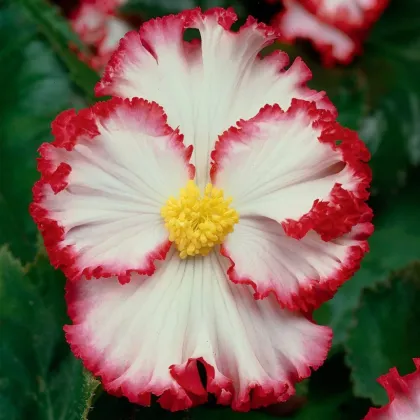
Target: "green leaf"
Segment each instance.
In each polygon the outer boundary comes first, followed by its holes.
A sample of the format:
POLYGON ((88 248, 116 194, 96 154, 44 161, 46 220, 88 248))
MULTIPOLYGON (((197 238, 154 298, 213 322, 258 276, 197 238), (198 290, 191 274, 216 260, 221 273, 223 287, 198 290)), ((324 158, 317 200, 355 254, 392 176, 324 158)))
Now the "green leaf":
POLYGON ((366 413, 369 406, 369 402, 363 399, 358 399, 353 396, 351 391, 350 372, 344 363, 343 354, 336 354, 335 356, 327 360, 319 370, 313 373, 309 379, 309 391, 307 397, 307 402, 299 412, 292 418, 296 420, 315 420, 319 419, 326 420, 346 420, 361 419, 366 413))
POLYGON ((252 411, 244 413, 235 412, 229 407, 222 407, 218 406, 214 407, 207 407, 198 407, 190 410, 190 417, 185 419, 194 420, 261 420, 272 420, 273 417, 261 411, 252 411))
POLYGON ((42 35, 48 42, 66 66, 74 83, 83 90, 84 96, 91 102, 95 102, 94 86, 99 81, 99 77, 98 73, 79 60, 75 53, 69 48, 73 43, 83 50, 83 45, 76 35, 71 31, 68 21, 60 15, 57 8, 52 6, 45 0, 19 0, 25 10, 28 17, 37 27, 42 35))
MULTIPOLYGON (((372 75, 382 72, 390 72, 383 80, 375 82, 382 86, 386 86, 386 91, 378 95, 374 93, 368 100, 372 102, 371 110, 362 123, 359 129, 360 136, 367 144, 373 155, 371 162, 374 178, 372 193, 395 193, 406 183, 407 173, 411 164, 418 164, 419 123, 420 113, 420 86, 410 66, 418 66, 414 63, 387 62, 382 57, 378 57, 373 61, 375 57, 372 53, 371 71, 372 75)), ((373 88, 375 84, 373 80, 369 82, 373 88)))
POLYGON ((410 0, 400 1, 394 0, 375 26, 366 46, 365 56, 369 58, 366 62, 366 70, 370 76, 369 81, 371 85, 371 112, 370 117, 362 128, 362 134, 375 152, 377 157, 373 169, 385 188, 392 188, 395 183, 402 184, 409 164, 420 164, 420 81, 416 70, 420 64, 420 33, 418 29, 420 24, 420 0, 410 0))
POLYGON ((346 343, 347 355, 347 362, 352 370, 352 377, 355 395, 371 398, 376 405, 384 405, 387 401, 386 393, 376 381, 378 377, 386 373, 392 367, 396 366, 402 375, 412 371, 412 358, 420 355, 420 331, 418 327, 420 320, 420 308, 418 304, 420 297, 420 264, 418 263, 393 276, 389 284, 379 285, 375 288, 366 290, 362 294, 359 308, 355 311, 355 322, 351 329, 346 343))
POLYGON ((393 198, 381 205, 374 219, 375 231, 369 241, 370 251, 365 257, 362 263, 362 268, 349 280, 342 286, 333 299, 325 303, 314 314, 316 320, 320 323, 330 325, 334 331, 334 346, 342 345, 346 337, 354 309, 358 304, 361 292, 364 288, 378 283, 387 281, 391 272, 402 269, 410 263, 420 259, 420 224, 418 216, 420 205, 420 196, 414 179, 413 185, 409 185, 402 191, 397 200, 393 198))
POLYGON ((64 277, 50 266, 44 256, 40 256, 37 262, 31 265, 27 274, 18 261, 13 258, 4 246, 0 251, 0 318, 1 332, 0 353, 0 419, 17 420, 28 418, 32 420, 80 420, 91 395, 92 385, 85 379, 80 361, 75 359, 64 340, 63 323, 67 322, 64 298, 64 277))
POLYGON ((360 69, 354 69, 364 73, 367 92, 367 112, 366 117, 360 127, 360 134, 373 152, 372 166, 375 179, 374 188, 389 193, 404 185, 407 171, 410 165, 420 163, 420 82, 417 69, 420 64, 420 0, 408 0, 402 1, 394 0, 381 18, 376 24, 372 33, 366 44, 363 58, 360 63, 360 69))
POLYGON ((36 26, 30 22, 20 2, 2 1, 0 7, 0 78, 3 82, 2 87, 2 98, 0 105, 0 244, 8 243, 14 255, 24 262, 32 260, 36 251, 36 228, 28 213, 32 187, 38 176, 36 169, 37 150, 42 142, 51 140, 50 131, 50 124, 59 112, 67 108, 80 107, 85 104, 70 82, 67 72, 36 26))
POLYGON ((88 416, 88 420, 102 420, 106 419, 119 420, 242 420, 271 420, 273 417, 261 411, 253 411, 246 413, 233 412, 231 408, 216 405, 215 403, 211 403, 188 410, 176 412, 170 412, 161 408, 156 402, 150 407, 142 407, 138 405, 129 403, 126 398, 117 398, 104 393, 97 399, 88 416))
POLYGON ((125 420, 149 420, 160 419, 189 420, 188 412, 178 412, 172 413, 166 410, 161 409, 159 405, 155 403, 150 407, 143 407, 136 404, 132 404, 124 397, 118 398, 110 395, 104 392, 100 396, 95 402, 89 411, 87 419, 90 420, 102 420, 106 419, 125 420))
POLYGON ((392 0, 391 4, 385 11, 378 22, 374 26, 368 40, 368 44, 373 45, 378 49, 385 48, 388 52, 392 51, 399 57, 401 56, 409 60, 420 61, 420 40, 418 30, 420 23, 420 16, 418 12, 420 9, 420 0, 403 0, 405 1, 392 0))
POLYGON ((176 2, 169 0, 129 0, 122 6, 121 11, 122 13, 131 14, 139 14, 143 16, 147 19, 173 13, 177 13, 183 10, 194 8, 197 4, 195 0, 180 0, 176 2))

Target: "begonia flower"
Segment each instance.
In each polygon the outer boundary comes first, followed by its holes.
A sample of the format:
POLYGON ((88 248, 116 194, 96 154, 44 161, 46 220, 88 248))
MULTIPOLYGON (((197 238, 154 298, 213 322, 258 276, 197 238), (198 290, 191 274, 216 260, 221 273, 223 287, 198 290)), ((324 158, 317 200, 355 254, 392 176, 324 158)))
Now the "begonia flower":
POLYGON ((312 323, 310 311, 332 296, 339 286, 354 273, 368 247, 366 239, 372 233, 371 211, 366 204, 370 175, 367 163, 370 154, 355 132, 344 128, 335 121, 336 111, 324 93, 311 90, 305 85, 312 75, 300 58, 289 67, 287 54, 277 51, 262 59, 259 53, 279 36, 275 30, 250 18, 237 33, 230 30, 237 17, 231 9, 214 8, 204 13, 196 9, 152 20, 125 35, 97 87, 97 95, 111 95, 115 98, 78 112, 65 110, 51 125, 55 141, 41 146, 38 167, 42 176, 35 186, 31 212, 41 232, 53 266, 61 268, 68 278, 66 301, 73 324, 65 327, 67 339, 75 353, 112 394, 125 396, 133 402, 149 406, 152 394, 159 396, 158 402, 169 410, 181 410, 206 401, 210 391, 220 403, 242 411, 287 400, 294 392, 294 383, 310 375, 325 360, 331 341, 331 329, 312 323), (182 35, 187 28, 199 29, 201 41, 185 42, 182 35), (200 379, 198 362, 206 369, 205 384, 200 379))
POLYGON ((305 6, 309 11, 323 21, 347 33, 351 33, 352 31, 365 30, 369 29, 378 19, 384 10, 389 5, 389 0, 299 0, 301 4, 305 6))
POLYGON ((71 17, 70 21, 73 29, 84 43, 92 48, 94 55, 88 62, 92 67, 98 70, 102 70, 109 60, 112 54, 118 46, 119 40, 132 28, 125 20, 118 16, 117 9, 124 4, 127 0, 81 0, 79 5, 71 17))
POLYGON ((297 39, 308 39, 317 51, 321 54, 323 62, 327 67, 338 63, 348 65, 358 54, 360 56, 362 43, 372 25, 376 22, 388 4, 390 0, 283 0, 284 10, 273 18, 272 25, 279 28, 282 34, 282 39, 287 42, 293 42, 297 39))
POLYGON ((304 7, 299 0, 283 0, 285 9, 273 18, 272 25, 280 30, 284 41, 292 43, 297 39, 306 39, 310 41, 315 49, 321 54, 322 60, 325 66, 330 66, 338 63, 348 65, 361 51, 361 40, 357 37, 351 36, 340 29, 320 19, 304 7))
POLYGON ((389 400, 388 404, 380 408, 371 408, 364 420, 418 420, 420 417, 420 358, 413 359, 416 369, 413 373, 408 374, 404 376, 400 376, 396 368, 390 369, 388 373, 380 377, 378 381, 386 390, 389 400))

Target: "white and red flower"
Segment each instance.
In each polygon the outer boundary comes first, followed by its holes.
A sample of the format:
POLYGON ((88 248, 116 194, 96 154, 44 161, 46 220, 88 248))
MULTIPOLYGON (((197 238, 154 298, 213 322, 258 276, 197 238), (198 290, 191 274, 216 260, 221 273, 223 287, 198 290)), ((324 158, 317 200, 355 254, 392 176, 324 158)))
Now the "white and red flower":
POLYGON ((376 22, 389 3, 389 0, 300 0, 301 3, 312 13, 318 17, 323 21, 347 33, 351 33, 352 31, 367 30, 376 22))
POLYGON ((92 48, 94 53, 93 57, 89 60, 89 64, 94 68, 100 70, 104 68, 111 56, 118 46, 119 40, 132 28, 125 20, 118 16, 117 9, 127 1, 125 0, 81 0, 78 7, 70 19, 73 29, 84 43, 92 48))
POLYGON ((306 39, 310 40, 316 50, 321 54, 324 65, 329 66, 333 65, 337 62, 344 64, 349 64, 360 51, 361 45, 361 41, 356 37, 352 37, 339 29, 323 21, 304 7, 299 0, 283 0, 286 9, 274 17, 272 22, 273 26, 278 27, 282 34, 282 40, 292 43, 297 39, 306 39))
POLYGON ((413 359, 416 369, 413 373, 404 376, 400 376, 396 368, 390 369, 388 373, 380 377, 378 381, 386 390, 389 400, 388 404, 380 408, 371 408, 364 420, 418 420, 420 417, 420 358, 413 359))
POLYGON ((321 55, 325 65, 330 66, 336 63, 349 64, 355 56, 361 54, 361 44, 371 26, 379 17, 390 0, 283 0, 285 10, 275 16, 272 22, 273 26, 278 27, 282 34, 282 39, 288 42, 293 42, 297 39, 307 39, 311 41, 314 47, 321 55))
POLYGON ((138 31, 128 32, 110 61, 97 90, 98 95, 112 95, 112 99, 76 113, 73 109, 60 114, 52 125, 55 141, 41 146, 39 164, 41 178, 35 186, 31 212, 43 236, 53 266, 61 268, 68 277, 67 302, 73 325, 66 326, 66 336, 73 350, 94 374, 101 377, 106 390, 140 404, 148 405, 152 394, 159 396, 160 405, 171 410, 184 409, 205 401, 209 392, 215 394, 218 402, 242 411, 286 400, 294 391, 294 382, 306 377, 324 361, 332 338, 330 328, 315 325, 308 315, 354 273, 368 247, 366 239, 372 232, 370 208, 366 204, 370 179, 368 151, 356 133, 342 127, 335 121, 336 111, 324 93, 311 90, 305 86, 312 74, 299 58, 289 67, 287 54, 277 51, 262 60, 259 52, 278 37, 278 32, 250 18, 237 33, 229 29, 236 19, 234 11, 217 8, 204 13, 196 9, 146 22, 138 31), (202 41, 185 42, 182 35, 187 28, 198 28, 202 41), (201 383, 197 365, 200 361, 207 373, 206 384, 201 383))

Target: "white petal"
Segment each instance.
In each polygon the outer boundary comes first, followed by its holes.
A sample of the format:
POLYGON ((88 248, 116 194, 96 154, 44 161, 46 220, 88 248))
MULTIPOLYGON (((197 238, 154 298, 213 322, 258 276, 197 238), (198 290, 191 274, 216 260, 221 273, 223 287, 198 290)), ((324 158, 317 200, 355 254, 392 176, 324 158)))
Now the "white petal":
MULTIPOLYGON (((123 20, 114 16, 110 16, 105 22, 106 28, 106 35, 102 42, 98 46, 98 53, 103 56, 110 58, 110 56, 115 50, 118 47, 120 39, 129 31, 133 28, 123 20)), ((106 64, 106 62, 103 63, 106 64)))
POLYGON ((288 59, 285 53, 276 53, 270 59, 261 60, 257 53, 279 35, 273 30, 250 19, 237 34, 227 29, 237 17, 231 10, 214 9, 203 14, 198 9, 146 22, 139 31, 127 34, 107 67, 104 77, 97 87, 97 94, 109 94, 124 97, 143 97, 161 104, 168 116, 169 125, 180 128, 188 144, 195 144, 193 160, 197 168, 198 185, 202 186, 208 181, 209 163, 209 153, 213 147, 218 135, 242 118, 249 118, 255 115, 261 107, 268 103, 277 103, 287 108, 293 98, 302 98, 317 101, 320 107, 334 109, 323 92, 311 91, 303 85, 312 75, 302 61, 298 60, 287 70, 288 59), (183 41, 184 28, 197 28, 201 36, 201 43, 190 44, 183 41))
POLYGON ((254 298, 261 299, 273 292, 281 305, 293 309, 299 308, 306 311, 318 306, 326 300, 331 298, 335 291, 359 268, 361 259, 368 248, 366 238, 371 232, 370 224, 362 224, 355 227, 350 233, 330 242, 324 242, 316 232, 311 231, 301 240, 294 239, 286 235, 281 225, 270 219, 245 217, 240 220, 233 233, 228 236, 223 245, 222 253, 230 258, 233 264, 228 272, 230 279, 236 283, 248 284, 252 285, 255 291, 254 298))
POLYGON ((266 107, 253 119, 240 122, 240 128, 227 131, 220 139, 212 156, 214 160, 212 174, 213 182, 224 189, 226 195, 233 197, 233 206, 241 216, 265 216, 281 222, 287 219, 299 219, 310 212, 317 200, 324 202, 332 199, 332 195, 337 184, 346 191, 357 196, 362 195, 369 179, 366 165, 358 161, 369 157, 367 150, 356 134, 341 128, 327 111, 317 111, 313 104, 301 101, 294 101, 290 109, 285 113, 277 107, 266 107), (335 147, 335 140, 343 142, 339 147, 335 147))
POLYGON ((78 34, 82 41, 89 45, 96 45, 105 34, 104 27, 104 23, 106 19, 106 12, 95 4, 88 2, 82 2, 73 15, 70 20, 74 31, 78 34))
POLYGON ((175 251, 157 270, 151 278, 134 275, 130 283, 122 286, 114 279, 101 279, 70 284, 67 297, 69 312, 74 324, 66 327, 67 338, 73 350, 94 374, 100 376, 107 391, 128 397, 130 401, 145 404, 150 403, 150 393, 161 396, 159 403, 172 410, 184 409, 207 399, 207 393, 200 382, 195 360, 199 360, 205 365, 207 374, 207 391, 215 393, 219 403, 232 405, 235 410, 243 410, 284 400, 294 392, 293 382, 310 375, 310 367, 318 367, 326 356, 331 336, 329 328, 316 326, 300 314, 282 310, 274 299, 268 298, 262 301, 255 301, 247 286, 235 286, 227 280, 225 272, 229 261, 215 252, 206 257, 180 260, 175 251))
POLYGON ((114 99, 110 101, 99 103, 89 110, 83 110, 77 115, 71 110, 60 115, 53 124, 53 132, 56 138, 55 142, 41 146, 40 170, 43 176, 34 191, 35 197, 31 211, 41 230, 53 264, 62 267, 68 277, 77 279, 83 274, 87 276, 120 275, 123 282, 128 270, 151 274, 154 268, 153 260, 163 258, 169 247, 168 236, 159 212, 167 199, 185 185, 191 174, 188 162, 188 150, 184 148, 181 136, 166 125, 166 119, 162 109, 158 105, 137 99, 132 101, 114 99))

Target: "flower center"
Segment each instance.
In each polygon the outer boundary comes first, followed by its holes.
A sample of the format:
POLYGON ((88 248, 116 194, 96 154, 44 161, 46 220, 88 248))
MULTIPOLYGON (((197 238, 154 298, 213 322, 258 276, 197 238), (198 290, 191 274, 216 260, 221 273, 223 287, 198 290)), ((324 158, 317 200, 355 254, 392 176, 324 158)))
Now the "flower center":
POLYGON ((215 244, 221 244, 224 240, 227 234, 233 232, 233 227, 239 220, 239 215, 236 210, 229 207, 232 198, 225 199, 223 190, 215 187, 209 183, 205 188, 203 197, 200 196, 200 190, 193 180, 189 180, 186 187, 180 189, 180 199, 170 197, 160 211, 165 222, 165 226, 169 232, 169 240, 175 244, 180 253, 180 257, 184 259, 188 256, 203 255, 207 255, 215 244))

